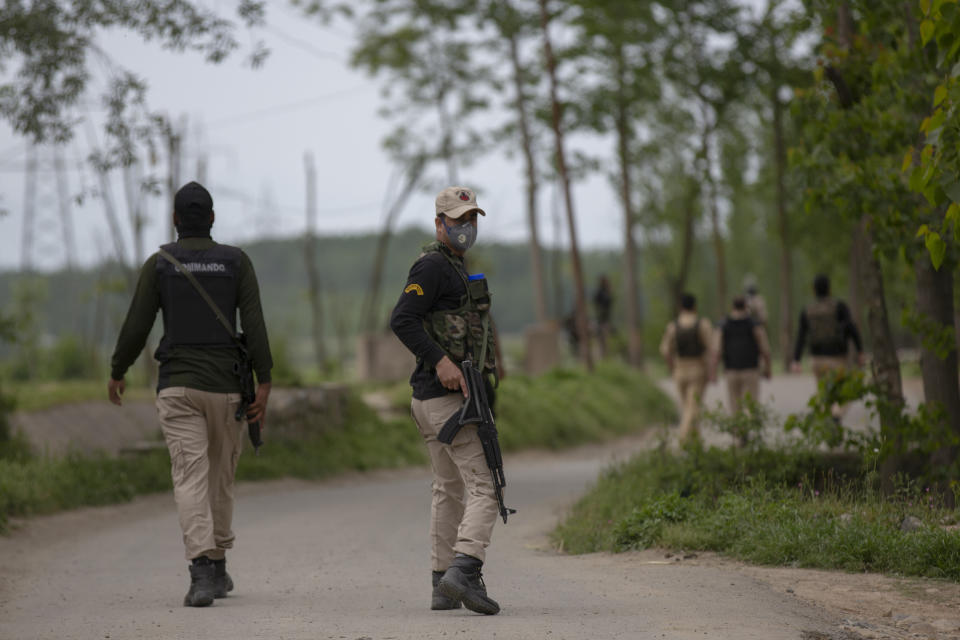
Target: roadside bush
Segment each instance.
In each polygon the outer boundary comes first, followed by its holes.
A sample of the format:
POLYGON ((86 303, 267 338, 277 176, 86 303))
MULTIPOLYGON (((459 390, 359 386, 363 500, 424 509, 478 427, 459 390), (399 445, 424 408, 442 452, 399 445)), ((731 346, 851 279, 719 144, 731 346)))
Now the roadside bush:
POLYGON ((47 379, 60 380, 73 380, 98 378, 100 374, 97 358, 91 356, 91 350, 84 345, 78 336, 71 334, 62 335, 49 349, 44 349, 41 355, 42 361, 42 368, 47 379))
POLYGON ((691 450, 674 454, 662 451, 646 453, 604 472, 594 489, 577 503, 553 535, 569 552, 622 551, 658 547, 677 550, 710 550, 760 564, 884 572, 960 580, 960 532, 945 528, 960 520, 960 512, 945 506, 933 491, 903 476, 896 478, 897 488, 891 495, 878 491, 876 474, 859 457, 815 451, 730 451, 711 449, 707 451, 691 450), (914 531, 902 526, 909 516, 921 523, 914 531))

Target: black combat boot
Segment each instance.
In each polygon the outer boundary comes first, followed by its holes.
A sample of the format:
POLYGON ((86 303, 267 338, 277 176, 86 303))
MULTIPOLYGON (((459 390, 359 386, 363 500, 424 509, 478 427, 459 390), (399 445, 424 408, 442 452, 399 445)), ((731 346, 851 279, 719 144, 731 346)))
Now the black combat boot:
POLYGON ((443 594, 438 587, 440 580, 444 576, 444 571, 432 571, 432 582, 433 588, 431 610, 446 610, 457 609, 461 607, 461 601, 452 599, 443 594))
POLYGON ((184 606, 201 607, 208 606, 213 603, 215 595, 215 568, 211 560, 204 556, 194 559, 190 568, 191 582, 189 590, 184 599, 184 606))
POLYGON ((225 567, 225 559, 212 561, 214 566, 214 585, 215 589, 214 594, 214 598, 225 598, 229 592, 233 590, 234 586, 233 582, 225 567))
POLYGON ((451 565, 440 580, 438 586, 439 590, 449 598, 459 601, 469 610, 487 615, 493 615, 499 612, 500 608, 497 602, 488 597, 481 573, 482 561, 471 556, 457 555, 451 565))

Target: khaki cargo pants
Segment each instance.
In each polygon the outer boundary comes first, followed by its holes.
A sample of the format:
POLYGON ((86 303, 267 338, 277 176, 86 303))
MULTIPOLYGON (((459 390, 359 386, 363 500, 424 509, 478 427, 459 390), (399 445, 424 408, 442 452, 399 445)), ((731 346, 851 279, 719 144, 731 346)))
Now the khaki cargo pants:
POLYGON ((674 366, 673 377, 677 387, 681 408, 681 419, 678 436, 681 443, 685 442, 699 433, 698 424, 702 398, 707 382, 707 371, 701 359, 678 358, 674 366))
MULTIPOLYGON (((846 355, 843 356, 812 356, 812 369, 818 383, 831 372, 841 372, 849 368, 848 359, 846 355)), ((838 420, 843 418, 849 406, 835 403, 831 407, 831 415, 838 420)))
POLYGON ((411 408, 413 417, 428 449, 433 473, 430 534, 431 542, 431 562, 433 571, 446 571, 457 552, 485 561, 485 549, 490 543, 495 522, 498 516, 498 508, 492 479, 475 426, 467 425, 461 428, 451 445, 440 443, 436 437, 446 420, 459 410, 464 400, 460 392, 426 400, 413 399, 411 408))
POLYGON ((232 548, 235 537, 232 530, 234 475, 242 447, 242 430, 246 423, 235 419, 235 413, 240 401, 239 393, 214 393, 182 387, 168 387, 159 392, 156 403, 160 425, 170 453, 174 494, 188 560, 203 555, 215 560, 224 559, 226 550, 232 548))
POLYGON ((754 368, 752 369, 725 369, 724 374, 727 385, 730 410, 732 414, 741 411, 743 400, 748 393, 753 400, 759 402, 760 376, 759 369, 754 368))

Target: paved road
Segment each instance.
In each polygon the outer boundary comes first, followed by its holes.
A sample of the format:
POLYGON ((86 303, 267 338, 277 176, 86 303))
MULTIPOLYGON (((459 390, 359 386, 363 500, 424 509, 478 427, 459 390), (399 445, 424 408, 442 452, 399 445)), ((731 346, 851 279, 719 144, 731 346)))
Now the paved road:
POLYGON ((508 503, 520 509, 507 526, 498 525, 485 573, 491 594, 501 602, 504 611, 496 617, 481 617, 466 611, 430 612, 427 537, 430 474, 420 469, 352 476, 319 484, 289 481, 240 486, 236 522, 239 543, 228 561, 237 586, 234 594, 207 609, 185 609, 180 604, 188 579, 172 497, 152 496, 121 506, 83 510, 30 520, 11 536, 0 540, 0 639, 251 638, 357 639, 458 638, 555 639, 636 638, 768 640, 832 637, 840 622, 821 609, 732 566, 698 566, 668 560, 659 554, 565 556, 554 552, 546 535, 572 501, 587 488, 615 451, 622 456, 649 444, 638 439, 561 454, 528 454, 507 457, 508 503))
MULTIPOLYGON (((760 402, 770 409, 777 422, 767 429, 763 437, 769 442, 785 439, 782 423, 788 415, 806 412, 809 398, 816 392, 816 384, 812 375, 808 373, 802 374, 778 375, 769 380, 761 381, 760 402)), ((864 429, 871 424, 871 416, 866 406, 861 401, 848 405, 845 409, 843 424, 853 429, 864 429)), ((718 383, 708 385, 704 398, 704 405, 708 410, 725 411, 728 405, 726 384, 721 375, 718 383)), ((908 405, 914 407, 922 400, 922 384, 919 379, 911 378, 903 381, 904 394, 908 405)), ((725 446, 732 444, 732 439, 721 434, 707 430, 704 434, 706 443, 725 446)), ((660 387, 676 401, 677 395, 675 384, 669 379, 662 379, 659 383, 660 387)))

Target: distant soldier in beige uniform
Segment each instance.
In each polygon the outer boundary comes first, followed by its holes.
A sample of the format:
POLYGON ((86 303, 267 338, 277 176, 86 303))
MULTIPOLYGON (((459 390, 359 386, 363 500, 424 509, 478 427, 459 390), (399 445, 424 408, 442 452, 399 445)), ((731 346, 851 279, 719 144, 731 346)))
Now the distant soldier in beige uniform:
POLYGON ((748 394, 755 400, 759 400, 760 376, 769 378, 771 373, 771 361, 768 337, 763 326, 753 319, 748 311, 746 298, 739 296, 733 300, 733 308, 720 329, 717 356, 724 366, 724 374, 728 390, 730 410, 735 413, 741 410, 743 398, 748 394))
POLYGON ((752 274, 747 274, 744 278, 743 284, 747 310, 751 318, 758 324, 766 327, 768 320, 768 315, 765 300, 758 290, 757 278, 752 274))
POLYGON ((715 374, 713 369, 715 361, 713 328, 709 319, 699 317, 696 312, 696 298, 692 295, 686 292, 681 298, 681 309, 677 319, 668 324, 660 344, 660 352, 667 364, 677 385, 682 409, 679 437, 681 444, 698 435, 697 426, 702 396, 708 381, 713 381, 715 374))

